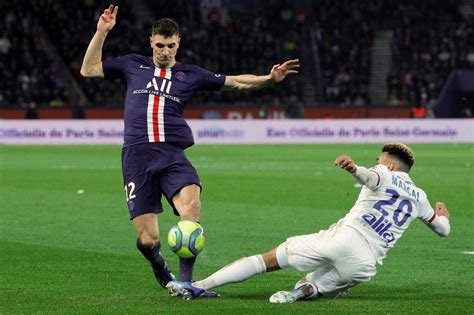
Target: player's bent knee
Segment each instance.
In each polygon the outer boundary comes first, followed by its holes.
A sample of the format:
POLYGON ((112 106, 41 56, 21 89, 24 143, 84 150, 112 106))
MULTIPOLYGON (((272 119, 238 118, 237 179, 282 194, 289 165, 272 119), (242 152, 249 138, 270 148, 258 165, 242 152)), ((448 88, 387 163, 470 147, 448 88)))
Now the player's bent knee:
POLYGON ((183 220, 187 220, 195 222, 199 222, 200 220, 200 213, 196 211, 182 211, 180 215, 181 219, 183 220))
POLYGON ((188 203, 184 204, 180 212, 180 215, 183 220, 187 220, 194 221, 196 222, 200 220, 200 214, 201 204, 199 200, 193 200, 188 203))
POLYGON ((276 254, 277 249, 274 249, 261 255, 263 260, 266 267, 266 271, 268 272, 275 271, 281 269, 281 267, 278 262, 276 254))
POLYGON ((195 199, 189 202, 190 203, 185 204, 185 208, 190 212, 195 212, 199 213, 199 212, 201 208, 201 203, 199 199, 195 199))
POLYGON ((275 249, 275 258, 278 265, 281 269, 289 268, 290 266, 288 258, 287 249, 286 251, 287 246, 287 243, 285 242, 281 244, 275 249))
POLYGON ((157 244, 158 240, 158 236, 153 236, 146 232, 144 232, 140 234, 139 239, 140 237, 140 242, 144 247, 148 248, 152 248, 157 244))

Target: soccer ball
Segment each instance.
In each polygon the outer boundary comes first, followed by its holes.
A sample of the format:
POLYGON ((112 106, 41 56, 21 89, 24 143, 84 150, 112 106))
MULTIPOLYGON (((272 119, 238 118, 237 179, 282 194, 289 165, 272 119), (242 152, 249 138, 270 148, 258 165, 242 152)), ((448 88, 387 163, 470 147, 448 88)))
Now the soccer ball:
POLYGON ((171 228, 168 234, 168 243, 172 251, 178 256, 182 258, 191 258, 197 256, 204 247, 205 243, 204 231, 201 225, 195 222, 186 220, 180 221, 171 228))

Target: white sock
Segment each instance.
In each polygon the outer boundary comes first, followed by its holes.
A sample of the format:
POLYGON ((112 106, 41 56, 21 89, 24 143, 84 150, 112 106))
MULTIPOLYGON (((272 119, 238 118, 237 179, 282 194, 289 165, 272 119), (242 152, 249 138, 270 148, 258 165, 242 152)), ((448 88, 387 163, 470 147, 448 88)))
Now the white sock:
POLYGON ((240 282, 248 279, 254 276, 266 272, 266 266, 263 259, 261 255, 256 255, 254 256, 242 258, 226 266, 214 273, 206 279, 199 281, 193 283, 194 286, 207 290, 211 289, 215 287, 230 283, 240 282))

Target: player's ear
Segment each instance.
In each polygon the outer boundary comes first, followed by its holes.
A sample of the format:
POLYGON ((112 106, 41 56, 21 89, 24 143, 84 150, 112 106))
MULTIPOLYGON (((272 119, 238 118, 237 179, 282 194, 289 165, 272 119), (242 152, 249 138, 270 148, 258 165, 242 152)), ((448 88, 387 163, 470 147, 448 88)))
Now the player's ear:
POLYGON ((181 37, 178 37, 177 44, 178 49, 179 48, 181 37))
POLYGON ((391 162, 389 162, 388 164, 388 168, 391 172, 392 171, 394 170, 396 166, 395 163, 391 162))
POLYGON ((153 43, 152 36, 150 36, 150 46, 153 50, 153 43))

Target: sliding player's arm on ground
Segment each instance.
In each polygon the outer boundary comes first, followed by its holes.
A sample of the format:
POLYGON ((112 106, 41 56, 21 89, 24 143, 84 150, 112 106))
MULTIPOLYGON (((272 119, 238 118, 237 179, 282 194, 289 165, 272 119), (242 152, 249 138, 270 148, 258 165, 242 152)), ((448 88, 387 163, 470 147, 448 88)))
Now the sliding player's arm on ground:
POLYGON ((293 74, 297 74, 300 66, 298 58, 297 59, 289 60, 281 64, 274 65, 268 75, 259 75, 245 74, 233 76, 226 76, 224 85, 223 90, 255 90, 263 88, 272 84, 280 82, 288 75, 293 74))
POLYGON ((97 25, 97 29, 88 47, 85 55, 83 61, 80 71, 81 75, 85 77, 99 77, 104 78, 104 73, 102 63, 102 49, 108 32, 112 30, 116 22, 116 18, 118 11, 118 6, 110 5, 104 12, 100 17, 97 25))
MULTIPOLYGON (((440 202, 436 202, 436 211, 432 209, 427 199, 426 202, 421 206, 426 209, 426 213, 429 213, 425 217, 421 217, 427 226, 441 237, 445 237, 449 235, 450 231, 450 221, 449 223, 450 214, 444 203, 440 202)), ((424 211, 420 209, 420 212, 424 211)))
POLYGON ((352 159, 352 158, 346 155, 341 155, 336 158, 333 165, 338 166, 352 174, 358 183, 367 187, 372 190, 377 189, 382 181, 383 172, 381 170, 377 170, 377 166, 369 170, 365 167, 356 165, 352 159))

